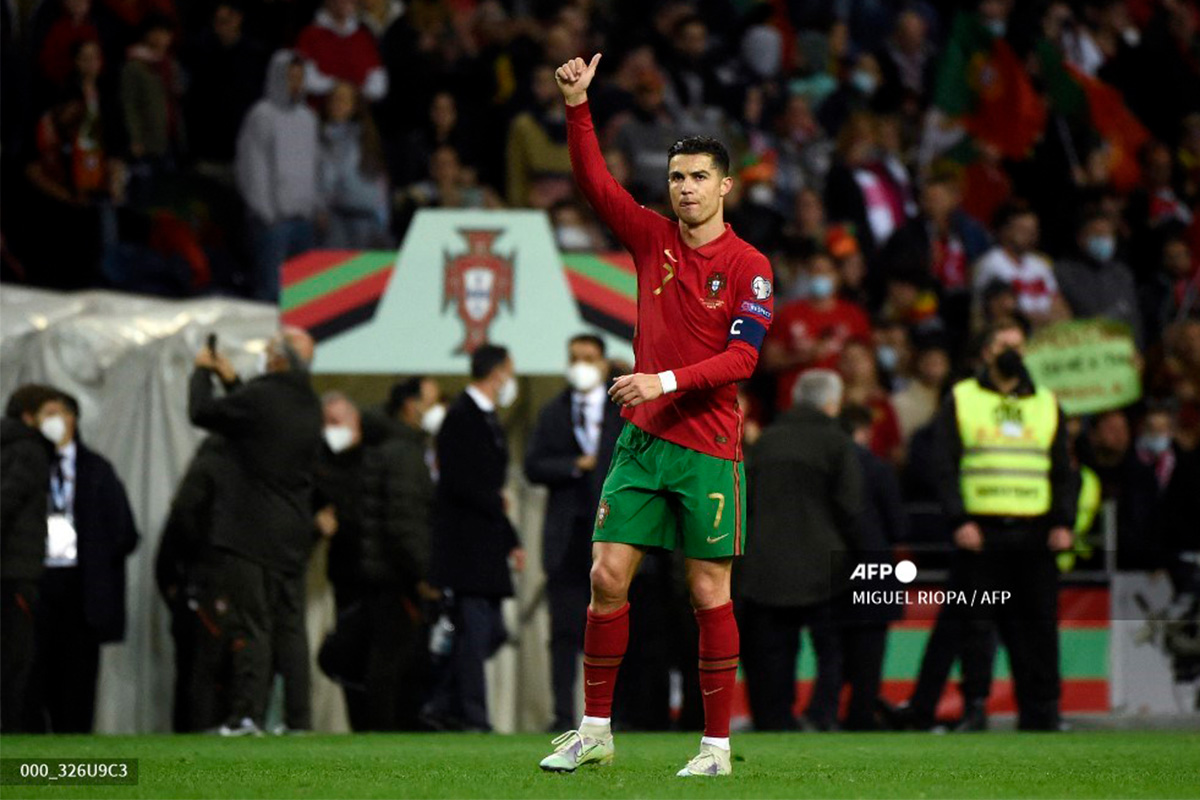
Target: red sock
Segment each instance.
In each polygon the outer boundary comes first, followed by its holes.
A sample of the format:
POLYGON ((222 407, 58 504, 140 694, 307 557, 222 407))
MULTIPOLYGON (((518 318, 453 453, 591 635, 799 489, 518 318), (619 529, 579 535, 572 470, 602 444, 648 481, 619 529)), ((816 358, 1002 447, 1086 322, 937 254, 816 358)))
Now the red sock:
POLYGON ((629 635, 629 603, 608 614, 598 614, 588 608, 584 644, 585 716, 611 718, 615 683, 620 665, 627 648, 629 635))
POLYGON ((697 611, 695 615, 699 626, 699 678, 705 714, 705 737, 729 738, 732 699, 735 687, 739 655, 739 633, 733 611, 733 602, 721 606, 697 611))

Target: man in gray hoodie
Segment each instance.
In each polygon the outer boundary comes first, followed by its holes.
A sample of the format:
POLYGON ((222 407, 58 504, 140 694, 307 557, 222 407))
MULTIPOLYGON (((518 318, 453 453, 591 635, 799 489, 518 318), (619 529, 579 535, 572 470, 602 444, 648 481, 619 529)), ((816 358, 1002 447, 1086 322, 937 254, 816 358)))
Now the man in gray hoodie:
POLYGON ((314 247, 314 218, 319 204, 317 176, 318 152, 318 118, 305 102, 304 81, 304 60, 292 50, 280 50, 272 57, 268 71, 265 95, 247 114, 238 136, 236 158, 237 185, 247 206, 248 224, 255 264, 253 297, 269 302, 277 302, 280 290, 280 269, 284 260, 314 247))

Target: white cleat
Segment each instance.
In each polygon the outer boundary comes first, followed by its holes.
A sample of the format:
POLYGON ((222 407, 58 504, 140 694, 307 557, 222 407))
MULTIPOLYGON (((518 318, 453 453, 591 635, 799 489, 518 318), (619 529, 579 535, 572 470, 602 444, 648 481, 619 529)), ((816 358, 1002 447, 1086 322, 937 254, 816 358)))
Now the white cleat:
POLYGON ((539 763, 542 770, 550 772, 573 772, 579 767, 587 765, 607 766, 613 763, 615 752, 612 734, 595 737, 577 730, 571 730, 557 737, 551 742, 557 749, 539 763))
POLYGON ((711 744, 701 743, 699 754, 690 760, 686 766, 677 773, 677 777, 712 777, 728 775, 732 774, 731 757, 731 752, 711 744))

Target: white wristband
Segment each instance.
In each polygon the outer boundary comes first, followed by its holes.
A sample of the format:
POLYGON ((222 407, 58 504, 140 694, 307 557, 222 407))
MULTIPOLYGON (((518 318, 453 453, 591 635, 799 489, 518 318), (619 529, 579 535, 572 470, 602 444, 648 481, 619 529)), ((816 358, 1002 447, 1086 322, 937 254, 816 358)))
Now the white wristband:
POLYGON ((677 382, 673 371, 664 371, 657 374, 660 380, 664 394, 668 394, 677 390, 677 382))

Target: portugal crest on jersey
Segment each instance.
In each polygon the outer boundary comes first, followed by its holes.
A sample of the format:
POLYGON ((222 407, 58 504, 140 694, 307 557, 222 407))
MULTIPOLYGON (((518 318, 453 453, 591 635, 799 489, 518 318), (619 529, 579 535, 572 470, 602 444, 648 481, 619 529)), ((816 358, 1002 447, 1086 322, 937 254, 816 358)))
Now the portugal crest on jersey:
POLYGON ((713 309, 723 306, 725 302, 718 296, 726 284, 726 275, 722 272, 713 272, 708 277, 706 281, 707 295, 703 301, 706 306, 713 309))
POLYGON ((453 352, 459 354, 471 354, 488 340, 488 331, 503 302, 512 311, 514 275, 513 255, 503 256, 492 251, 493 242, 503 232, 498 230, 459 230, 460 234, 467 240, 468 248, 465 253, 453 256, 449 252, 445 253, 443 310, 453 304, 465 327, 465 338, 453 352))
POLYGON ((607 500, 602 499, 599 503, 597 511, 596 522, 595 528, 603 528, 606 520, 610 512, 610 506, 607 500))

